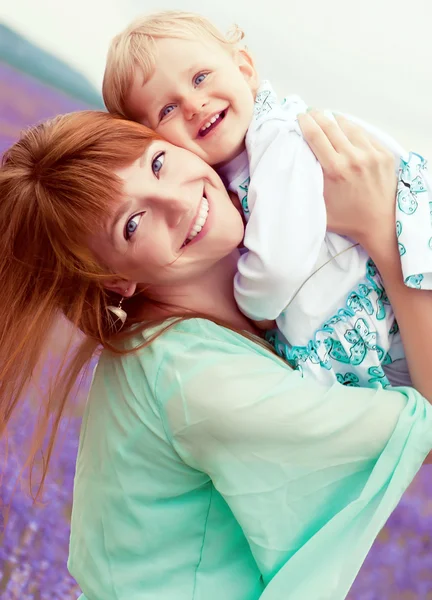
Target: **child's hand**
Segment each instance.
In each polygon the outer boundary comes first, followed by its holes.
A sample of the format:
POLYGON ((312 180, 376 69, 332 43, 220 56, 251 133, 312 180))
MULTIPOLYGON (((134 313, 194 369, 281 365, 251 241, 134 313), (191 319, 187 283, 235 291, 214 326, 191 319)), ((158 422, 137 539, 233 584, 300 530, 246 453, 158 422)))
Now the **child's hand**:
POLYGON ((276 321, 274 320, 263 320, 259 321, 253 321, 254 324, 258 329, 263 330, 270 330, 275 328, 276 326, 276 321))

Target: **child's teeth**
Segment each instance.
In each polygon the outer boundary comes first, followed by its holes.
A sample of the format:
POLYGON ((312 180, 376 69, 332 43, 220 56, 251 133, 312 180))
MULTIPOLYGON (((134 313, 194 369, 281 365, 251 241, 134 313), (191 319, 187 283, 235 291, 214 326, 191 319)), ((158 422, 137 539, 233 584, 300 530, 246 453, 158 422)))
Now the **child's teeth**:
POLYGON ((217 121, 220 116, 220 114, 217 114, 208 121, 201 129, 201 131, 204 131, 217 121))

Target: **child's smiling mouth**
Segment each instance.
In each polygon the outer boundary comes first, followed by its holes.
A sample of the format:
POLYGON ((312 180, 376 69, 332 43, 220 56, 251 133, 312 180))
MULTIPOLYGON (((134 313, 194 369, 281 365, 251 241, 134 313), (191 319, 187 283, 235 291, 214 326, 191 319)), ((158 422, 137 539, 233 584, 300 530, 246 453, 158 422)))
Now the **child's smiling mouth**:
POLYGON ((220 112, 215 114, 207 121, 201 126, 198 132, 198 137, 203 138, 220 124, 220 123, 225 117, 228 109, 225 109, 220 112))

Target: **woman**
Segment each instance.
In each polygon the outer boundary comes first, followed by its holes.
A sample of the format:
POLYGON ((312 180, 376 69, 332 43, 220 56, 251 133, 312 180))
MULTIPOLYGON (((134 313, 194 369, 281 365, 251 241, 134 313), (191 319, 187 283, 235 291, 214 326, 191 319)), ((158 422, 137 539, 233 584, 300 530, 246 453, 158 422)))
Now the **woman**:
MULTIPOLYGON (((6 155, 0 174, 0 233, 2 325, 1 423, 7 422, 37 360, 50 325, 60 310, 86 334, 86 341, 69 370, 70 376, 59 380, 40 417, 47 426, 53 410, 55 431, 70 387, 99 344, 103 346, 83 421, 76 474, 69 567, 88 600, 183 599, 263 600, 344 598, 373 540, 432 447, 432 410, 426 399, 413 389, 381 390, 346 388, 338 384, 326 389, 294 372, 260 341, 252 324, 236 309, 231 286, 244 227, 215 172, 193 154, 168 144, 140 125, 100 113, 76 113, 30 130, 6 155)), ((321 115, 303 115, 302 128, 324 169, 330 228, 362 242, 380 269, 401 328, 413 381, 428 399, 432 398, 428 374, 432 345, 425 330, 431 323, 429 294, 404 287, 400 271, 394 223, 395 182, 392 159, 353 126, 341 120, 341 131, 321 115)), ((32 450, 36 451, 43 432, 42 426, 32 450)))

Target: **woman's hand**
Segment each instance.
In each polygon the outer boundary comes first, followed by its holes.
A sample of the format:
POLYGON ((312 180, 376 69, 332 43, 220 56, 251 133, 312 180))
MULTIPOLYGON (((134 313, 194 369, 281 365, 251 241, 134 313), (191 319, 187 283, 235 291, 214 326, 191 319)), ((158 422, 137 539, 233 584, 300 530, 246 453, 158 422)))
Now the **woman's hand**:
POLYGON ((320 163, 324 173, 324 195, 326 204, 329 230, 349 237, 360 243, 374 259, 377 252, 392 252, 396 250, 395 201, 397 181, 393 155, 367 135, 363 129, 342 117, 336 116, 336 122, 321 113, 314 111, 299 116, 299 122, 305 138, 320 163))
POLYGON ((328 215, 328 228, 338 233, 349 236, 361 244, 376 263, 381 275, 399 327, 413 385, 432 403, 432 378, 430 374, 432 356, 432 291, 411 289, 404 284, 396 238, 395 209, 396 179, 394 169, 394 158, 357 126, 340 117, 336 117, 337 124, 321 114, 315 112, 299 116, 299 122, 306 140, 322 166, 324 174, 324 193, 328 215))

